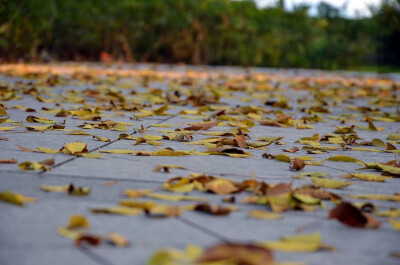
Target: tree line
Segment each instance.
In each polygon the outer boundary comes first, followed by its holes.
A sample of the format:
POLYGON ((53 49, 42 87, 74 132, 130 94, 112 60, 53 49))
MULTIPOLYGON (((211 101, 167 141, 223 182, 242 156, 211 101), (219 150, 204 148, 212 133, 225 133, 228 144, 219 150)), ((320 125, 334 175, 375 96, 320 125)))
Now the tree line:
POLYGON ((279 67, 292 67, 334 69, 355 69, 359 67, 380 66, 400 67, 400 0, 383 0, 377 8, 371 8, 372 16, 367 18, 347 18, 341 10, 325 3, 319 3, 316 15, 309 15, 309 5, 298 5, 290 12, 282 7, 282 1, 277 1, 277 5, 259 9, 253 1, 205 0, 76 0, 0 0, 0 57, 3 61, 67 60, 81 60, 98 61, 103 57, 130 62, 148 62, 279 67))

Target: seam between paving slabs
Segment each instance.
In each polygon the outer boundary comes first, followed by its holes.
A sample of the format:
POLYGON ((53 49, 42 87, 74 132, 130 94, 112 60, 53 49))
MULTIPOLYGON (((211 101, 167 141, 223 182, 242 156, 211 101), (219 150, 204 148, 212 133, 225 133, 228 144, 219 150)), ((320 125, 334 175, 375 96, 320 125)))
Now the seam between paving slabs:
MULTIPOLYGON (((112 141, 104 144, 89 151, 91 152, 88 153, 99 150, 120 140, 121 139, 116 139, 112 141)), ((56 168, 72 161, 81 157, 77 156, 72 158, 71 158, 60 163, 54 165, 53 168, 56 168)), ((165 119, 148 126, 145 127, 146 129, 150 127, 155 124, 160 124, 168 120, 177 116, 177 114, 175 114, 165 119)), ((42 171, 38 173, 40 175, 48 172, 43 170, 44 171, 42 171)), ((130 135, 132 135, 136 133, 135 129, 130 135)))
POLYGON ((177 220, 186 225, 192 228, 210 236, 223 242, 230 242, 233 241, 223 235, 216 232, 203 226, 191 221, 188 219, 184 217, 180 216, 181 217, 176 217, 177 220))
POLYGON ((78 250, 82 251, 80 252, 86 256, 86 257, 90 259, 96 263, 103 265, 114 265, 116 264, 112 262, 102 256, 95 253, 89 248, 87 247, 82 247, 78 250))

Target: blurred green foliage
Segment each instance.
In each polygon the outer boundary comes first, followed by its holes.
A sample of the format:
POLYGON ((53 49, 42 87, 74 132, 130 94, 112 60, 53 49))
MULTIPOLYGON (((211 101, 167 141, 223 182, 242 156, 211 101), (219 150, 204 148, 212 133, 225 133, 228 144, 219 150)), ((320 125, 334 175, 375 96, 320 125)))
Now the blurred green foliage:
POLYGON ((60 60, 98 60, 101 53, 106 52, 116 59, 122 58, 126 61, 144 61, 174 63, 182 62, 196 64, 321 68, 326 69, 345 69, 378 64, 400 66, 400 5, 398 0, 384 0, 379 7, 374 10, 372 18, 354 19, 345 18, 341 11, 327 4, 321 3, 318 7, 318 16, 310 16, 306 5, 297 6, 293 11, 287 12, 280 6, 258 9, 253 1, 205 0, 12 0, 0 0, 0 58, 7 60, 37 60, 47 56, 60 60))

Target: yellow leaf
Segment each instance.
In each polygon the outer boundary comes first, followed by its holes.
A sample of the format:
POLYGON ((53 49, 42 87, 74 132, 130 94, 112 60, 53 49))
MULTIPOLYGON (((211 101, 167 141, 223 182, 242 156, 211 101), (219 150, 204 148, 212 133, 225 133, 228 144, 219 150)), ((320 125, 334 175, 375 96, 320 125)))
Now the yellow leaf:
POLYGON ((329 175, 325 172, 303 172, 298 174, 301 176, 305 176, 317 178, 319 178, 329 175))
POLYGON ((111 131, 127 131, 127 129, 125 125, 121 123, 116 123, 115 125, 108 129, 111 131))
POLYGON ((66 238, 74 240, 78 239, 81 235, 81 233, 77 231, 64 227, 58 227, 57 230, 58 234, 66 238))
POLYGON ((36 147, 38 151, 39 150, 41 152, 49 154, 55 154, 61 152, 58 150, 53 149, 42 147, 36 147))
POLYGON ((86 143, 80 142, 73 142, 69 143, 66 143, 62 149, 60 150, 64 153, 70 155, 74 155, 85 152, 88 152, 87 148, 86 150, 87 145, 86 143))
POLYGON ((378 216, 385 217, 395 218, 400 217, 400 209, 390 209, 390 210, 379 212, 377 214, 378 216))
POLYGON ((328 161, 345 162, 352 162, 354 163, 359 162, 363 162, 359 160, 349 156, 339 155, 337 156, 333 156, 327 159, 328 161))
POLYGON ((111 214, 118 215, 139 215, 142 211, 142 210, 138 208, 124 207, 106 207, 104 208, 92 208, 89 210, 93 213, 111 214))
POLYGON ((275 159, 279 161, 290 163, 291 161, 290 157, 287 155, 283 154, 279 154, 275 156, 275 159))
POLYGON ((170 201, 198 201, 200 202, 207 201, 205 198, 201 197, 190 196, 184 195, 173 195, 169 194, 153 193, 149 193, 151 194, 147 194, 146 196, 154 199, 170 201))
POLYGON ((205 188, 209 191, 210 191, 219 195, 222 195, 234 193, 238 191, 238 189, 234 184, 232 181, 225 179, 215 179, 205 184, 205 188))
POLYGON ((88 136, 92 135, 92 134, 82 131, 70 131, 72 132, 68 132, 67 135, 83 135, 88 136))
POLYGON ((93 135, 93 139, 94 138, 100 141, 105 142, 111 142, 111 139, 106 138, 104 137, 93 135))
POLYGON ((18 165, 21 170, 29 170, 27 171, 33 170, 35 171, 44 168, 44 166, 38 162, 37 162, 26 161, 19 164, 18 165))
POLYGON ((319 178, 311 178, 311 182, 312 181, 314 185, 325 188, 337 189, 345 187, 354 184, 352 183, 347 181, 331 179, 319 178))
POLYGON ((39 188, 44 191, 49 192, 65 192, 67 191, 69 186, 68 185, 66 186, 54 186, 44 185, 40 185, 39 188))
POLYGON ((0 127, 0 131, 5 131, 12 130, 18 127, 0 127))
POLYGON ((266 220, 278 220, 282 219, 282 216, 280 214, 267 211, 263 210, 253 210, 249 212, 248 217, 249 217, 266 220))
POLYGON ((110 232, 107 236, 107 240, 112 244, 118 247, 127 247, 130 243, 128 239, 123 236, 119 234, 114 232, 110 232))
POLYGON ((181 182, 177 182, 179 183, 164 183, 163 187, 164 189, 172 192, 181 193, 186 193, 192 191, 195 187, 195 183, 181 182))
POLYGON ((360 199, 377 200, 384 200, 391 201, 400 202, 400 195, 394 195, 376 194, 358 194, 354 195, 349 195, 347 196, 356 199, 360 199))
POLYGON ((84 157, 86 158, 95 159, 97 159, 103 157, 103 154, 97 153, 82 153, 78 155, 84 157))
POLYGON ((400 220, 390 219, 387 220, 390 225, 396 230, 400 232, 400 220))
POLYGON ((151 190, 144 189, 140 190, 137 190, 127 189, 122 193, 125 195, 129 197, 130 198, 138 198, 143 197, 152 192, 151 191, 151 190))
POLYGON ((143 209, 149 209, 157 205, 155 202, 150 201, 146 201, 130 200, 123 200, 118 203, 118 204, 126 207, 136 208, 143 209))
POLYGON ((355 178, 360 179, 366 181, 380 182, 384 182, 387 179, 389 179, 389 177, 385 177, 380 175, 375 174, 361 173, 350 173, 341 177, 346 178, 355 178))
POLYGON ((33 122, 43 123, 48 124, 56 124, 56 121, 46 118, 42 117, 32 116, 28 116, 26 119, 27 121, 32 123, 33 122))
POLYGON ((373 139, 372 141, 372 145, 376 147, 385 147, 385 144, 382 140, 378 139, 373 139))
POLYGON ((151 217, 175 217, 180 216, 183 210, 179 206, 173 205, 164 204, 160 205, 156 204, 156 205, 148 209, 145 209, 146 215, 150 216, 151 217))
POLYGON ((71 229, 85 228, 89 228, 90 226, 90 224, 88 220, 82 215, 76 214, 74 214, 70 216, 69 221, 66 227, 66 228, 71 229))
POLYGON ((279 241, 270 241, 258 243, 258 245, 269 248, 269 249, 282 252, 314 252, 323 249, 334 250, 334 247, 324 244, 319 233, 314 233, 312 234, 302 234, 288 237, 284 237, 279 241))
POLYGON ((161 149, 161 150, 153 152, 152 155, 157 156, 181 156, 190 155, 190 152, 186 151, 173 150, 169 149, 161 149))
POLYGON ((7 191, 1 191, 0 194, 0 200, 6 202, 22 206, 26 203, 36 202, 35 201, 37 200, 35 198, 27 197, 20 194, 16 193, 15 192, 6 190, 7 191))

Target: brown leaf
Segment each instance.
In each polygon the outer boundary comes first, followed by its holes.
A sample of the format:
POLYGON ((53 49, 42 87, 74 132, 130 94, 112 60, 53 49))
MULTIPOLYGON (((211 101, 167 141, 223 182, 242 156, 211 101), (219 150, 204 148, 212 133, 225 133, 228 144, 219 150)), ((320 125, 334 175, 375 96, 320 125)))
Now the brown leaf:
POLYGON ((386 144, 386 150, 397 150, 397 148, 392 144, 388 142, 386 144))
POLYGON ((200 130, 207 130, 217 125, 219 123, 217 122, 200 122, 196 123, 191 123, 189 127, 184 128, 184 130, 191 130, 195 131, 200 130))
POLYGON ((292 170, 296 170, 298 171, 304 168, 305 166, 305 162, 302 160, 298 158, 295 158, 290 169, 292 170))
POLYGON ((101 244, 102 240, 102 239, 100 236, 87 234, 82 234, 84 235, 80 235, 75 241, 75 243, 74 243, 76 247, 80 247, 82 243, 86 243, 92 246, 98 246, 101 244))
POLYGON ((226 208, 218 205, 200 204, 197 204, 194 209, 196 211, 198 211, 218 216, 229 215, 232 210, 230 208, 226 208))
POLYGON ((288 183, 280 183, 272 187, 268 188, 267 193, 268 196, 274 196, 289 192, 292 190, 292 182, 288 183))
POLYGON ((240 154, 244 154, 246 153, 242 150, 236 148, 224 147, 216 147, 214 148, 207 148, 207 151, 210 152, 223 153, 240 154))
POLYGON ((8 159, 0 159, 0 163, 17 163, 17 160, 16 160, 12 158, 8 159))
POLYGON ((205 251, 196 261, 196 263, 210 262, 225 261, 234 261, 234 264, 249 265, 266 265, 274 263, 274 258, 273 253, 269 249, 252 244, 225 243, 222 243, 207 249, 205 251))
POLYGON ((293 147, 289 149, 283 149, 283 151, 291 153, 294 153, 300 150, 299 149, 298 147, 293 147))
POLYGON ((354 227, 373 228, 377 228, 381 225, 380 221, 379 221, 372 216, 368 214, 363 212, 359 209, 351 204, 352 203, 342 201, 341 203, 334 208, 329 211, 328 219, 336 219, 342 223, 354 227))
POLYGON ((246 138, 245 135, 241 134, 242 135, 237 135, 234 139, 234 141, 236 145, 237 146, 241 148, 247 148, 246 142, 246 138))
POLYGON ((219 195, 224 195, 234 193, 238 191, 238 189, 234 184, 234 183, 229 180, 225 179, 215 179, 217 180, 213 180, 205 184, 205 188, 209 191, 210 191, 219 195))

